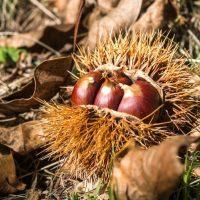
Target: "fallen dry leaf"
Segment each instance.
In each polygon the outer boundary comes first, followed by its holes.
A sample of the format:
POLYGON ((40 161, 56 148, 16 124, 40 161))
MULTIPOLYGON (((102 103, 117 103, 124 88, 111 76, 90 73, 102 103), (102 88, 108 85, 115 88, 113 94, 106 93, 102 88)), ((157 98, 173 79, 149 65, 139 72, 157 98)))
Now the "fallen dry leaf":
POLYGON ((55 3, 56 6, 60 15, 65 18, 64 20, 64 24, 69 25, 75 25, 79 12, 79 8, 81 4, 81 1, 83 0, 56 0, 55 3))
POLYGON ((186 152, 187 147, 188 148, 189 144, 197 140, 197 138, 182 136, 179 136, 168 139, 157 146, 154 146, 146 150, 144 150, 131 146, 129 146, 122 151, 116 158, 114 165, 113 171, 112 186, 116 195, 119 200, 129 199, 130 200, 150 200, 167 199, 171 193, 176 187, 180 177, 184 171, 184 165, 181 159, 186 152))
POLYGON ((20 34, 16 33, 12 33, 12 36, 7 38, 8 37, 0 37, 0 46, 5 46, 17 48, 22 47, 30 47, 34 45, 37 41, 38 39, 42 37, 43 33, 43 28, 40 27, 39 29, 31 32, 20 34))
POLYGON ((119 31, 124 30, 129 27, 132 23, 134 23, 140 13, 141 8, 142 4, 142 0, 120 0, 117 6, 108 13, 108 14, 101 18, 97 17, 97 18, 92 24, 89 30, 87 41, 88 46, 92 49, 95 47, 97 42, 101 39, 103 39, 110 35, 114 35, 119 32, 119 31))
POLYGON ((71 57, 61 57, 63 58, 58 58, 50 60, 45 61, 36 67, 33 80, 21 89, 21 90, 14 93, 2 99, 3 102, 0 103, 0 113, 7 114, 7 115, 28 111, 29 109, 39 105, 40 103, 37 99, 49 101, 59 90, 60 86, 64 84, 69 77, 69 73, 67 71, 71 69, 71 64, 72 60, 71 57))
POLYGON ((137 22, 132 25, 132 30, 133 32, 137 31, 136 32, 142 31, 140 32, 148 32, 159 29, 165 26, 171 20, 175 19, 177 15, 176 9, 175 8, 171 1, 172 0, 155 0, 155 2, 151 5, 149 7, 145 13, 141 16, 137 22))
POLYGON ((102 13, 106 14, 111 11, 111 10, 117 6, 120 0, 97 0, 98 7, 102 13))
POLYGON ((23 190, 25 187, 25 185, 17 180, 16 171, 14 160, 11 152, 9 148, 1 144, 0 145, 0 193, 13 193, 19 190, 23 190))
POLYGON ((119 0, 111 1, 113 0, 98 0, 100 1, 96 2, 95 7, 91 13, 90 14, 87 20, 87 24, 86 25, 88 28, 92 26, 92 24, 97 20, 99 20, 103 17, 101 16, 107 14, 116 7, 119 2, 119 0))
POLYGON ((70 25, 63 24, 57 25, 50 25, 46 24, 48 25, 42 25, 35 30, 26 33, 10 32, 6 32, 1 34, 4 36, 0 36, 0 46, 5 46, 17 48, 23 47, 32 48, 30 49, 38 52, 44 49, 44 48, 48 50, 56 55, 59 55, 59 52, 54 49, 60 49, 67 43, 71 42, 71 40, 69 36, 74 32, 70 31, 73 27, 70 25))
POLYGON ((59 12, 61 12, 65 11, 66 5, 68 1, 69 0, 55 0, 55 5, 59 12))
POLYGON ((24 123, 14 127, 4 128, 0 128, 0 144, 2 144, 10 148, 14 151, 20 154, 26 154, 31 151, 36 149, 42 146, 45 142, 44 134, 42 126, 40 121, 31 121, 24 123))

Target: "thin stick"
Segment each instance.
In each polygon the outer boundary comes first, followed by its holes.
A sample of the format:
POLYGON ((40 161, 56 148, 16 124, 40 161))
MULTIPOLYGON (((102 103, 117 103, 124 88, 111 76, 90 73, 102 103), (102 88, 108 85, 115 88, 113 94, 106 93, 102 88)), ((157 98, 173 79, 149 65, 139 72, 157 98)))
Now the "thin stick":
POLYGON ((42 4, 36 0, 30 0, 30 2, 36 6, 43 12, 52 19, 57 23, 55 24, 61 24, 61 20, 51 12, 42 4))
MULTIPOLYGON (((195 63, 200 63, 200 59, 187 59, 187 60, 187 61, 195 63)), ((176 59, 178 61, 185 61, 186 59, 176 59)))
POLYGON ((68 70, 67 72, 70 74, 77 80, 80 78, 74 74, 70 71, 68 70))
POLYGON ((40 170, 36 170, 32 172, 31 172, 17 178, 21 179, 27 176, 31 175, 36 172, 44 171, 49 168, 56 166, 64 161, 66 159, 62 159, 60 160, 55 162, 48 165, 44 167, 39 169, 40 170))
POLYGON ((76 47, 77 37, 79 25, 83 11, 85 5, 85 1, 83 1, 85 0, 81 1, 81 3, 79 7, 79 10, 75 25, 74 31, 74 35, 73 48, 74 53, 76 50, 77 45, 76 47))
POLYGON ((200 46, 200 41, 199 40, 194 33, 190 30, 186 31, 190 34, 188 35, 191 35, 194 41, 200 46))

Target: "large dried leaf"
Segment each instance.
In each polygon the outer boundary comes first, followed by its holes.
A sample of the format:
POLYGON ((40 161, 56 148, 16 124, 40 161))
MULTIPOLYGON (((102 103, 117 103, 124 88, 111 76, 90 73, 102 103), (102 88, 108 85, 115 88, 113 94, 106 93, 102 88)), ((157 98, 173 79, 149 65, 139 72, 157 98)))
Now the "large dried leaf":
POLYGON ((171 193, 175 188, 184 170, 184 165, 181 159, 190 143, 194 142, 197 138, 188 137, 184 136, 178 136, 167 140, 157 146, 152 147, 146 150, 142 150, 131 146, 129 146, 122 151, 118 156, 114 164, 113 175, 113 179, 112 183, 115 193, 119 200, 129 199, 130 200, 146 200, 167 199, 171 193))
POLYGON ((0 193, 13 193, 19 190, 23 190, 25 186, 24 184, 20 183, 17 181, 16 170, 14 160, 11 152, 9 148, 4 146, 0 144, 0 193))
POLYGON ((120 0, 97 0, 98 6, 98 7, 101 11, 103 13, 107 13, 114 9, 116 7, 120 0))
POLYGON ((5 32, 5 36, 0 36, 0 46, 5 46, 17 48, 23 47, 32 48, 30 49, 38 52, 44 49, 46 49, 59 56, 59 52, 54 49, 60 50, 66 43, 69 43, 73 40, 69 37, 74 32, 70 30, 73 28, 71 25, 62 24, 58 25, 50 25, 46 24, 48 25, 42 25, 35 30, 26 33, 8 32, 9 33, 5 32))
POLYGON ((61 17, 65 18, 65 24, 69 26, 70 25, 72 25, 73 26, 76 22, 79 12, 79 8, 81 4, 81 0, 56 0, 55 3, 56 6, 59 12, 59 15, 61 15, 61 17))
POLYGON ((120 31, 125 29, 129 27, 132 23, 134 23, 140 13, 142 2, 142 0, 120 0, 116 8, 112 9, 108 14, 101 18, 97 18, 92 24, 89 30, 87 42, 89 47, 92 49, 96 46, 96 44, 100 39, 104 39, 110 35, 114 35, 120 31))
POLYGON ((14 127, 4 128, 0 128, 0 144, 6 145, 8 147, 17 152, 21 154, 25 154, 42 146, 45 142, 44 134, 42 126, 40 121, 31 121, 24 123, 14 127))
POLYGON ((137 32, 141 31, 142 32, 148 32, 159 29, 163 27, 171 20, 175 19, 177 14, 176 11, 175 7, 172 4, 170 0, 156 0, 147 10, 132 27, 132 30, 137 32))
POLYGON ((62 57, 64 58, 59 58, 45 61, 42 63, 35 69, 34 76, 33 80, 19 91, 16 92, 2 99, 3 101, 0 105, 0 113, 7 114, 11 114, 23 112, 28 111, 29 109, 39 105, 39 103, 38 99, 49 101, 59 90, 60 86, 64 84, 69 77, 69 73, 66 71, 70 70, 71 66, 71 57, 62 57))

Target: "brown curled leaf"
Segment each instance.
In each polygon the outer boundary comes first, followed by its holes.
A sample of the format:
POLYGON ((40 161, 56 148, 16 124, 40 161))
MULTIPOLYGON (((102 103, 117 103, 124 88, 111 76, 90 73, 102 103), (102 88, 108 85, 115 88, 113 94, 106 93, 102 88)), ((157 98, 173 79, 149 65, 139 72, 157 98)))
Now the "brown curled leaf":
POLYGON ((10 148, 14 151, 20 154, 26 154, 31 151, 36 149, 42 146, 45 142, 44 134, 42 126, 40 121, 31 121, 24 123, 14 127, 4 128, 0 128, 0 144, 2 144, 10 148))
POLYGON ((110 35, 114 35, 119 32, 119 31, 124 30, 130 26, 137 18, 140 12, 142 3, 142 0, 121 0, 115 8, 111 10, 108 14, 101 18, 96 19, 91 26, 88 35, 87 42, 88 46, 92 49, 96 46, 96 44, 100 39, 104 39, 110 35))
POLYGON ((25 187, 25 185, 17 180, 16 171, 14 160, 11 152, 9 148, 1 144, 0 145, 0 194, 4 193, 13 193, 19 190, 23 190, 25 187))
POLYGON ((193 142, 200 138, 195 138, 187 136, 179 136, 168 139, 157 146, 154 146, 146 150, 139 149, 133 146, 129 146, 122 151, 116 158, 114 165, 113 171, 112 186, 115 193, 119 200, 129 199, 132 200, 150 200, 167 199, 173 190, 175 189, 184 170, 183 157, 189 145, 193 142))
POLYGON ((68 57, 63 57, 45 61, 36 67, 34 74, 34 77, 30 83, 29 83, 20 90, 2 99, 3 102, 0 103, 0 113, 6 114, 8 115, 16 113, 25 112, 29 110, 29 109, 37 106, 40 104, 38 100, 39 99, 48 101, 49 100, 59 91, 60 86, 61 86, 65 83, 68 78, 69 80, 69 75, 68 70, 70 70, 72 61, 70 56, 68 57))
POLYGON ((177 12, 174 6, 171 1, 172 0, 155 0, 155 1, 139 19, 137 22, 132 25, 132 31, 135 32, 148 32, 159 29, 165 26, 170 20, 174 20, 176 18, 177 14, 177 12))

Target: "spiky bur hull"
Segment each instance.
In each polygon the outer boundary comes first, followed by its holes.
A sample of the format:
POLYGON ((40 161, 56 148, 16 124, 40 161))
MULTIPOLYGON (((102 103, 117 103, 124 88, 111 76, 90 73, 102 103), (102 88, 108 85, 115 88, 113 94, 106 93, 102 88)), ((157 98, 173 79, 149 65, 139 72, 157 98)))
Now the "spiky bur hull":
POLYGON ((80 49, 79 55, 75 55, 74 59, 81 76, 91 70, 95 70, 107 66, 116 66, 122 68, 133 77, 139 70, 144 72, 156 82, 162 89, 164 93, 164 103, 160 109, 162 110, 158 122, 147 124, 137 118, 117 112, 110 111, 109 109, 99 109, 93 106, 79 106, 47 105, 44 117, 46 121, 45 125, 48 144, 47 150, 52 158, 66 157, 65 169, 69 170, 73 174, 82 178, 95 177, 101 177, 105 179, 109 177, 113 155, 121 149, 126 142, 130 139, 137 141, 141 146, 145 147, 160 142, 167 136, 182 133, 186 133, 192 127, 195 120, 195 112, 199 107, 199 103, 192 96, 194 84, 190 83, 192 75, 188 72, 188 68, 184 64, 184 58, 178 58, 176 53, 178 46, 168 39, 163 37, 162 33, 154 33, 149 35, 138 34, 130 39, 130 35, 123 37, 121 36, 117 39, 112 40, 111 38, 104 42, 100 42, 93 53, 85 49, 80 49))

